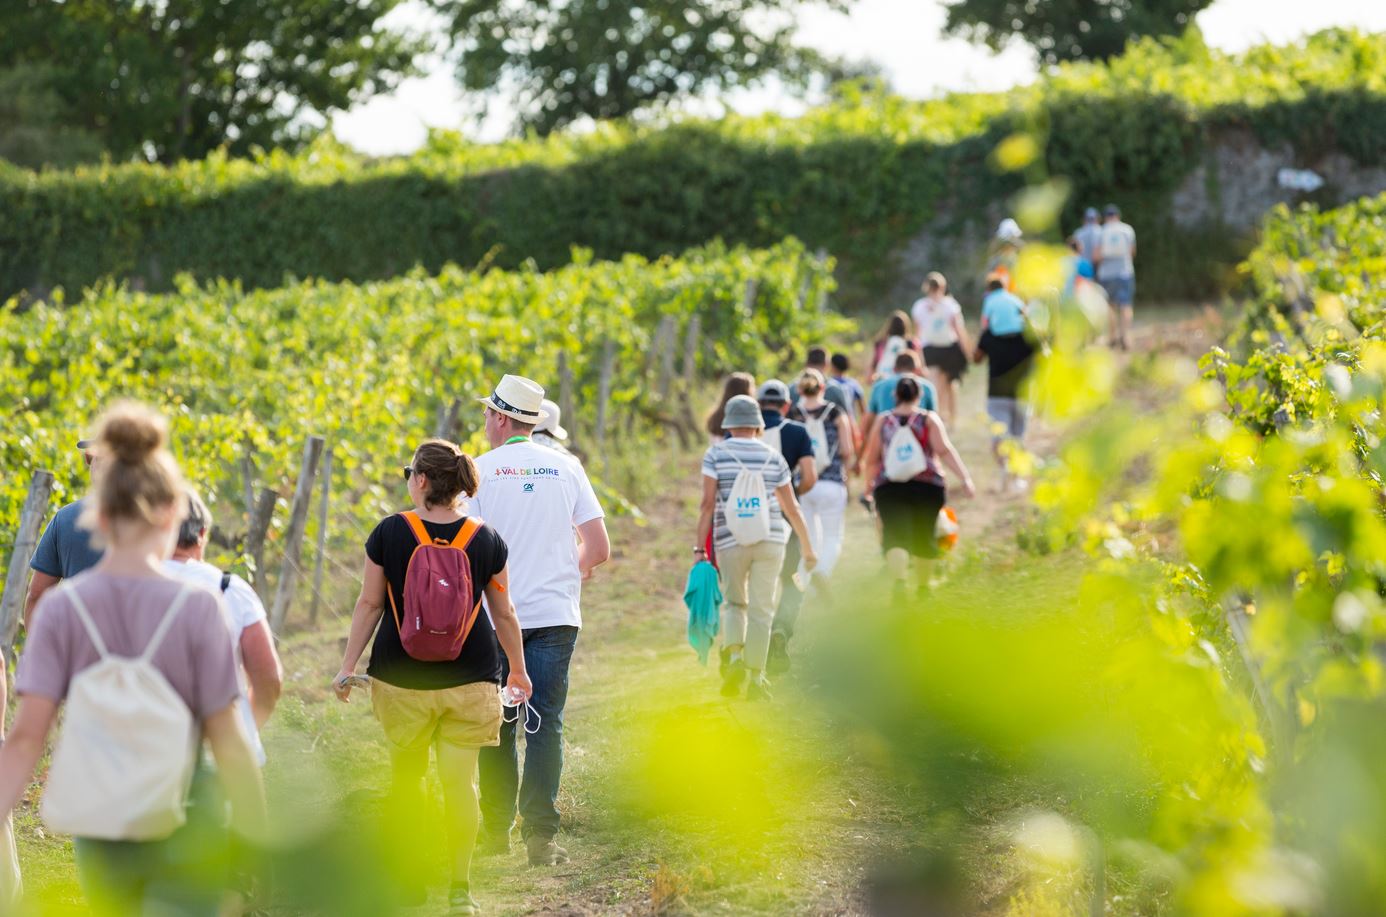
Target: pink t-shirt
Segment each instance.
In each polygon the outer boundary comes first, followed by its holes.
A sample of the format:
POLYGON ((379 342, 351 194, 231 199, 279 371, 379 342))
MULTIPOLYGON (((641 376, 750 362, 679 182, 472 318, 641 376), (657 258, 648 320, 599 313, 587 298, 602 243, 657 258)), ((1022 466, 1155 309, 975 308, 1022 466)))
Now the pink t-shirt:
POLYGON ((16 687, 19 694, 34 694, 59 702, 65 699, 72 677, 99 660, 99 655, 65 591, 69 588, 77 590, 110 654, 126 657, 141 656, 176 595, 184 588, 192 589, 152 660, 199 721, 228 707, 240 694, 233 649, 220 605, 220 597, 205 588, 164 577, 114 575, 94 568, 47 592, 35 609, 33 623, 17 668, 16 687))

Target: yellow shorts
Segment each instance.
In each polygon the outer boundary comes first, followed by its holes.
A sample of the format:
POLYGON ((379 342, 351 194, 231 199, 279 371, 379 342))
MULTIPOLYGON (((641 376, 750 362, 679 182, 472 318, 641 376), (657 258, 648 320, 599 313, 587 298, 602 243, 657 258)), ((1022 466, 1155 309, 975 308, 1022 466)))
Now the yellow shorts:
POLYGON ((427 747, 436 740, 465 748, 498 745, 502 713, 498 685, 491 682, 478 682, 440 690, 418 690, 403 688, 374 679, 371 683, 371 699, 374 712, 391 744, 403 749, 427 747))

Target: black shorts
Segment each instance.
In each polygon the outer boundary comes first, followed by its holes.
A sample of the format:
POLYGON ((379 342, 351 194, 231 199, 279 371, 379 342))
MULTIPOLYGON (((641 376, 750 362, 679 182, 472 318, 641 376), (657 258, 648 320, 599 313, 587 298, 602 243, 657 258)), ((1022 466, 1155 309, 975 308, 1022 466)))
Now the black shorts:
POLYGON ((966 372, 968 367, 968 360, 959 341, 946 346, 926 346, 922 349, 926 367, 940 369, 950 381, 959 381, 966 372))
POLYGON ((940 553, 936 532, 937 516, 947 500, 944 486, 921 481, 895 482, 886 481, 877 485, 874 491, 875 506, 881 521, 883 550, 902 548, 915 557, 934 557, 940 553))

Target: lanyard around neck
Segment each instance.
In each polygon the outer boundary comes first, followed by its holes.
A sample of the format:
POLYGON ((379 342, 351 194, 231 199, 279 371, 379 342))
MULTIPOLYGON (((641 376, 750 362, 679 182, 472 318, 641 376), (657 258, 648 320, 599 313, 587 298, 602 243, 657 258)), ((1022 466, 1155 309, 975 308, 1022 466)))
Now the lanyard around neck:
POLYGON ((503 445, 507 445, 519 442, 525 442, 529 441, 529 437, 517 435, 507 439, 503 445))

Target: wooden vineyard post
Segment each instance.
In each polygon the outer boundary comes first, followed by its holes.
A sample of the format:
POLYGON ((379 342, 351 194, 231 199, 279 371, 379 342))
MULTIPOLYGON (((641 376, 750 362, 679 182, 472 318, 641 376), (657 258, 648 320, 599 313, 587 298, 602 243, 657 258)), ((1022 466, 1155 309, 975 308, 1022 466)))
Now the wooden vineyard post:
MULTIPOLYGON (((819 313, 825 312, 827 308, 828 298, 829 298, 826 286, 816 298, 814 305, 815 311, 819 313)), ((815 254, 816 266, 821 269, 828 263, 828 255, 827 250, 823 248, 819 248, 815 254)))
POLYGON ((667 404, 670 396, 675 367, 676 343, 677 330, 675 316, 667 315, 662 318, 656 337, 656 358, 658 362, 658 394, 661 404, 667 404))
POLYGON ((283 562, 270 617, 271 627, 274 632, 281 632, 296 587, 302 541, 310 506, 314 479, 324 446, 324 439, 320 436, 310 436, 305 445, 303 460, 292 504, 290 522, 285 541, 283 562))
POLYGON ((755 278, 749 278, 746 282, 743 298, 743 311, 749 314, 753 313, 757 299, 759 290, 759 281, 755 278))
POLYGON ((607 471, 608 459, 606 448, 606 437, 615 353, 614 341, 608 336, 604 342, 600 369, 596 427, 595 435, 604 473, 607 471))
POLYGON ((253 459, 250 450, 250 444, 247 438, 244 442, 246 451, 242 454, 241 465, 243 488, 243 497, 248 526, 252 522, 255 509, 255 498, 254 483, 255 471, 253 459))
MULTIPOLYGON (((310 607, 309 621, 311 625, 317 622, 323 578, 325 553, 328 540, 328 528, 332 465, 332 446, 328 445, 324 451, 320 476, 321 484, 321 491, 315 559, 315 566, 312 601, 310 607)), ((454 399, 452 414, 455 419, 458 409, 459 401, 454 399)))
POLYGON ((577 425, 577 419, 574 413, 573 402, 573 375, 566 351, 560 351, 558 358, 559 392, 557 401, 562 417, 563 423, 568 432, 570 446, 576 443, 578 436, 576 431, 577 425))
POLYGON ((0 601, 0 638, 3 654, 0 664, 6 664, 10 658, 24 603, 29 565, 37 545, 41 524, 46 514, 54 482, 54 475, 48 471, 37 471, 32 479, 22 508, 19 526, 11 554, 5 581, 3 597, 0 601))
POLYGON ((685 337, 682 369, 684 397, 680 399, 681 403, 684 423, 691 435, 697 436, 698 424, 692 412, 692 406, 697 378, 697 358, 701 345, 701 316, 696 314, 690 318, 685 337))
POLYGON ((461 398, 454 398, 449 405, 440 405, 438 417, 435 427, 434 437, 451 441, 455 440, 462 404, 461 398))
POLYGON ((259 494, 258 501, 253 509, 248 528, 245 550, 252 563, 250 582, 257 592, 262 594, 268 582, 263 565, 263 548, 279 493, 269 488, 262 488, 259 494))

